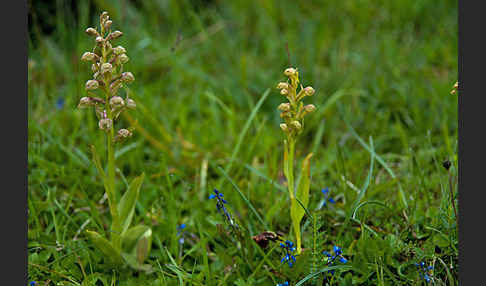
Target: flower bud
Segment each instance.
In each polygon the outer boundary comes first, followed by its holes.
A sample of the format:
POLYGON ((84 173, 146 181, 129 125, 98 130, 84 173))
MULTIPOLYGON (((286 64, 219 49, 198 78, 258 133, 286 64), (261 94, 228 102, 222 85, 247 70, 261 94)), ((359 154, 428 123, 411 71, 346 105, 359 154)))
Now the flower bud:
POLYGON ((96 42, 98 43, 102 43, 104 41, 103 37, 99 36, 96 37, 96 42))
POLYGON ((109 63, 103 63, 101 66, 101 72, 102 74, 111 73, 112 71, 112 65, 109 63))
POLYGON ((307 104, 309 105, 305 105, 304 108, 305 112, 309 113, 314 111, 317 108, 312 104, 307 104))
POLYGON ((294 68, 288 68, 284 71, 284 75, 289 76, 295 75, 296 73, 296 69, 294 68))
POLYGON ((92 98, 86 97, 82 97, 79 102, 78 107, 79 108, 87 108, 92 106, 96 104, 90 99, 92 98))
POLYGON ((288 127, 287 124, 283 123, 279 125, 281 126, 279 127, 283 130, 281 131, 287 132, 288 131, 288 127))
POLYGON ((110 29, 111 25, 112 25, 112 21, 111 20, 107 20, 104 25, 104 26, 106 30, 110 29))
POLYGON ((118 31, 115 31, 111 33, 110 33, 108 37, 111 39, 116 39, 122 36, 123 34, 122 32, 117 30, 118 31))
POLYGON ((109 16, 107 11, 103 11, 100 16, 100 19, 102 20, 106 20, 110 17, 109 16))
POLYGON ((288 94, 288 90, 286 89, 281 89, 280 94, 283 95, 287 95, 288 94))
POLYGON ((309 86, 305 88, 304 89, 304 94, 307 96, 311 96, 315 93, 314 89, 310 86, 309 86))
POLYGON ((81 60, 84 61, 91 61, 95 59, 96 55, 96 54, 90 52, 86 52, 82 55, 81 60))
POLYGON ((279 110, 282 111, 289 111, 290 109, 290 104, 288 103, 281 103, 278 107, 279 110))
POLYGON ((127 98, 126 101, 126 107, 130 109, 134 109, 136 108, 136 104, 134 100, 129 98, 127 98))
POLYGON ((88 80, 85 85, 86 90, 94 90, 98 88, 99 86, 99 84, 97 80, 88 80))
POLYGON ((91 27, 90 27, 88 28, 87 28, 85 32, 89 35, 94 36, 99 36, 99 33, 96 31, 97 30, 91 27))
POLYGON ((302 126, 301 126, 300 122, 296 121, 292 121, 290 124, 297 130, 300 130, 302 126))
POLYGON ((129 61, 129 57, 125 54, 121 54, 120 56, 119 54, 119 59, 120 63, 124 64, 128 62, 129 61))
POLYGON ((277 89, 287 89, 289 88, 289 84, 285 82, 281 82, 277 85, 277 89))
POLYGON ((123 98, 122 98, 119 96, 113 96, 110 100, 109 102, 111 107, 114 108, 123 106, 125 104, 123 98))
POLYGON ((119 45, 120 46, 118 46, 114 48, 113 49, 114 53, 117 55, 123 54, 127 52, 126 51, 125 48, 119 45))
POLYGON ((112 124, 113 124, 112 120, 108 118, 104 118, 99 121, 99 128, 102 130, 110 130, 112 128, 112 124))
POLYGON ((117 134, 113 139, 114 142, 118 142, 123 141, 128 138, 132 136, 132 132, 130 130, 124 129, 120 129, 117 133, 117 134))
POLYGON ((106 41, 105 44, 106 49, 109 53, 112 49, 112 46, 110 42, 108 41, 106 41))
POLYGON ((133 74, 130 72, 123 72, 121 76, 122 80, 127 83, 133 82, 135 80, 133 74))

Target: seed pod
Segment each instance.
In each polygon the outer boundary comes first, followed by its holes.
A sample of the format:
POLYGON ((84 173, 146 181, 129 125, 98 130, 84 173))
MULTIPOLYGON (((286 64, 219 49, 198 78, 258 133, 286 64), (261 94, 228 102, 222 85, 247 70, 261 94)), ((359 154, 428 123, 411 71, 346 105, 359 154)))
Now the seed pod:
POLYGON ((99 84, 97 80, 88 80, 85 85, 86 90, 94 90, 98 88, 99 86, 99 84))
POLYGON ((122 75, 122 80, 127 83, 130 83, 134 81, 135 80, 133 74, 130 72, 123 72, 122 75))
POLYGON ((281 82, 277 85, 277 89, 287 89, 289 88, 289 84, 285 82, 281 82))
POLYGON ((289 111, 290 109, 290 104, 288 103, 281 103, 278 107, 279 110, 282 111, 289 111))
POLYGON ((104 118, 99 121, 99 127, 101 130, 105 130, 107 131, 111 129, 113 124, 112 120, 108 118, 104 118))
POLYGON ((315 92, 315 90, 310 86, 306 87, 304 90, 304 94, 307 96, 312 96, 315 92))
POLYGON ((88 28, 87 28, 85 32, 89 35, 92 36, 99 36, 99 34, 96 30, 95 28, 90 27, 88 28))
POLYGON ((136 108, 136 104, 134 100, 129 98, 127 98, 126 101, 126 107, 130 109, 134 109, 136 108))
POLYGON ((129 57, 125 54, 121 54, 120 56, 119 54, 119 59, 120 63, 124 64, 128 62, 129 61, 129 57))
POLYGON ((90 52, 86 52, 82 55, 81 60, 84 61, 90 61, 94 60, 97 56, 96 54, 90 52))
POLYGON ((288 68, 284 71, 284 75, 288 76, 292 76, 296 74, 296 69, 292 68, 288 68))
POLYGON ((117 55, 123 54, 127 52, 126 51, 125 48, 119 45, 120 46, 118 46, 114 48, 113 47, 113 52, 117 55))
POLYGON ((118 108, 124 106, 125 103, 123 99, 119 96, 113 96, 110 100, 110 106, 113 108, 118 108))
POLYGON ((101 72, 102 74, 111 73, 112 71, 112 65, 109 63, 103 63, 101 66, 101 72))

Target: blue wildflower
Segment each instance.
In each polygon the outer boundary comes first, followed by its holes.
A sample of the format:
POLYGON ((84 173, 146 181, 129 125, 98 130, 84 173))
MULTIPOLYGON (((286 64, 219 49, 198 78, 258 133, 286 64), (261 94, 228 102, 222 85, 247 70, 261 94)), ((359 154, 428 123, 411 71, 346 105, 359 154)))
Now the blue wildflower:
POLYGON ((185 231, 182 231, 186 228, 186 224, 182 224, 177 227, 177 236, 180 236, 179 241, 180 244, 183 244, 184 242, 185 231))
POLYGON ((277 286, 289 286, 289 282, 287 281, 285 281, 285 282, 277 284, 277 286))
POLYGON ((322 206, 326 206, 327 202, 334 204, 335 202, 335 200, 331 197, 332 198, 328 198, 329 196, 329 188, 325 187, 327 188, 322 189, 321 192, 322 192, 324 196, 324 200, 322 206))
POLYGON ((220 192, 216 189, 214 189, 214 194, 209 194, 209 199, 216 199, 216 206, 218 210, 223 216, 226 221, 233 227, 237 227, 237 226, 234 222, 230 214, 224 205, 228 203, 227 202, 223 197, 224 197, 223 193, 220 192))
POLYGON ((419 263, 415 263, 416 266, 419 273, 420 278, 425 280, 426 282, 430 282, 432 277, 431 275, 431 271, 433 268, 433 266, 430 266, 426 267, 424 262, 423 261, 419 263))
MULTIPOLYGON (((326 265, 328 266, 332 266, 335 262, 336 259, 338 259, 338 261, 344 264, 348 262, 348 260, 342 256, 342 250, 341 248, 337 246, 333 246, 333 251, 334 255, 326 251, 321 252, 328 257, 326 265)), ((332 275, 334 274, 334 270, 329 270, 328 273, 330 273, 332 275)), ((327 277, 324 278, 327 279, 327 277)))
POLYGON ((29 286, 34 286, 38 283, 35 281, 31 281, 29 284, 29 286))
POLYGON ((296 249, 293 242, 286 240, 285 243, 280 243, 280 246, 285 250, 285 254, 283 258, 281 259, 281 263, 287 262, 289 266, 291 268, 296 261, 296 258, 292 254, 296 249))
POLYGON ((58 109, 62 109, 64 106, 65 101, 64 98, 60 97, 59 97, 56 102, 56 108, 58 109))

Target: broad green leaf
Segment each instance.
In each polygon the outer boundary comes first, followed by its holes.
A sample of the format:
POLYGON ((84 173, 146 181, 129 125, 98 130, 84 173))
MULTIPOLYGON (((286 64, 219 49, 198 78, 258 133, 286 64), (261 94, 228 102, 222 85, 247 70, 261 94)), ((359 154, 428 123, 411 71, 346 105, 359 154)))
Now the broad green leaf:
POLYGON ((153 272, 152 266, 149 264, 141 264, 137 261, 136 257, 131 254, 126 253, 122 253, 123 258, 126 263, 132 268, 136 270, 143 271, 149 273, 153 272))
POLYGON ((120 252, 114 248, 110 242, 95 231, 91 231, 87 230, 86 232, 88 236, 94 244, 105 256, 109 258, 110 261, 117 265, 123 265, 124 263, 123 259, 120 252))
POLYGON ((307 207, 309 200, 310 176, 310 158, 314 155, 311 153, 306 156, 302 163, 302 166, 299 184, 297 190, 296 196, 302 205, 299 204, 295 198, 291 198, 291 216, 292 222, 296 236, 297 240, 297 250, 300 255, 301 249, 301 243, 300 222, 305 212, 305 208, 307 207))
POLYGON ((122 232, 121 230, 122 236, 130 225, 134 212, 136 203, 138 199, 139 193, 140 188, 144 179, 145 174, 143 173, 134 179, 131 183, 128 189, 124 194, 121 199, 118 205, 118 211, 120 216, 120 220, 122 227, 122 232))
MULTIPOLYGON (((141 238, 146 238, 150 243, 151 242, 152 232, 152 231, 149 226, 142 225, 138 225, 128 229, 122 237, 122 248, 124 252, 129 253, 135 253, 138 242, 141 238)), ((148 251, 150 251, 150 247, 151 243, 150 244, 149 242, 149 247, 148 251)))
POLYGON ((122 255, 128 265, 133 268, 137 270, 141 270, 149 272, 152 270, 151 266, 143 263, 150 253, 152 241, 152 231, 150 227, 143 225, 138 225, 128 229, 122 237, 122 255))

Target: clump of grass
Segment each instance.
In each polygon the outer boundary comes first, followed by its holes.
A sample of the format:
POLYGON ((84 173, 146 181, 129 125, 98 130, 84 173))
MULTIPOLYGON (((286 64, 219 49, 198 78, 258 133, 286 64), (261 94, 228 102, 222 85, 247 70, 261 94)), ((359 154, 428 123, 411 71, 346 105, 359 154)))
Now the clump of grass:
POLYGON ((127 264, 137 269, 148 269, 142 264, 150 252, 152 231, 149 227, 141 225, 130 228, 131 223, 139 193, 144 177, 144 173, 134 179, 119 201, 116 188, 115 171, 116 167, 115 154, 115 146, 132 137, 132 128, 122 128, 115 132, 115 123, 122 112, 136 108, 136 102, 127 95, 125 99, 118 95, 120 89, 126 84, 131 83, 135 80, 132 73, 124 70, 124 66, 129 60, 124 47, 120 46, 113 47, 112 42, 124 34, 119 30, 112 31, 112 22, 107 12, 102 12, 100 18, 100 29, 92 28, 87 28, 86 33, 94 38, 95 44, 91 52, 86 52, 82 55, 81 60, 90 63, 93 74, 92 78, 86 82, 85 89, 89 96, 81 97, 78 108, 93 108, 98 119, 98 125, 106 137, 107 163, 107 172, 106 174, 94 146, 92 146, 93 159, 104 185, 108 200, 109 207, 112 220, 110 240, 94 231, 87 231, 88 235, 96 246, 106 255, 108 259, 116 265, 123 265, 127 264))

